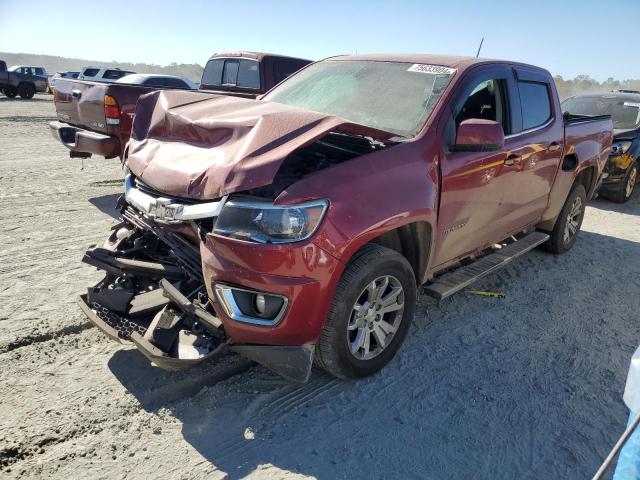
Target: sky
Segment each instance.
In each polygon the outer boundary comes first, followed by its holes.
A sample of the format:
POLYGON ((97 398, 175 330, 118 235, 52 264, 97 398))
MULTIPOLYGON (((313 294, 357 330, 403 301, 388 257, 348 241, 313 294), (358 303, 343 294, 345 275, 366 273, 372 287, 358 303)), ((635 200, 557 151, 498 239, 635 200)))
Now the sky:
POLYGON ((583 73, 603 82, 608 76, 621 80, 640 77, 640 52, 637 46, 637 21, 640 17, 640 0, 519 0, 357 1, 281 1, 127 0, 80 1, 0 0, 0 51, 45 54, 93 60, 154 63, 164 65, 174 62, 204 64, 212 53, 233 50, 263 51, 307 58, 315 60, 338 54, 363 53, 431 53, 475 56, 481 37, 485 38, 481 56, 526 62, 543 67, 567 79, 583 73))

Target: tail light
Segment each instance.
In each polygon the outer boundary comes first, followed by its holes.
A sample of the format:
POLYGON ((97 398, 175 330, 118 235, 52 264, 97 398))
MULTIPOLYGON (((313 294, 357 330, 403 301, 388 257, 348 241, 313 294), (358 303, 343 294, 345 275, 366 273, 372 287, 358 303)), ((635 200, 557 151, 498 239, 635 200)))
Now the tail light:
POLYGON ((107 125, 120 125, 120 117, 121 113, 116 99, 108 95, 104 95, 104 109, 106 121, 107 125))

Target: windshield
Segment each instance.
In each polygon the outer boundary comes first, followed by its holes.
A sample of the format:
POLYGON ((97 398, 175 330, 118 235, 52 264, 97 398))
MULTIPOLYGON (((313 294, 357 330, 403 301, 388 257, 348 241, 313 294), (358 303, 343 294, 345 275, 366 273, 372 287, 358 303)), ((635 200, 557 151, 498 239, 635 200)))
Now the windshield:
POLYGON ((286 80, 266 95, 263 99, 341 117, 351 122, 390 132, 402 137, 412 137, 421 129, 456 70, 439 66, 394 62, 326 60, 309 66, 286 80))
POLYGON ((611 96, 591 97, 576 97, 568 99, 562 104, 562 111, 577 115, 611 115, 613 123, 614 129, 634 129, 640 127, 640 101, 631 101, 617 96, 609 95, 611 96))

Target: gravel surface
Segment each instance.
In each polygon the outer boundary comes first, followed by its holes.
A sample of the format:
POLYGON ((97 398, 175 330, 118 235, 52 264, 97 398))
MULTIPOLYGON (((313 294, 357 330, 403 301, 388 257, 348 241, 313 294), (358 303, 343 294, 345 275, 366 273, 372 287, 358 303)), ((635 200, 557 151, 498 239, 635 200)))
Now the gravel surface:
POLYGON ((340 382, 315 369, 309 384, 294 385, 237 357, 184 373, 170 374, 150 366, 138 351, 112 343, 86 322, 74 298, 102 276, 79 260, 87 246, 102 241, 114 217, 113 206, 123 186, 119 160, 73 160, 48 132, 47 122, 54 119, 54 107, 47 95, 29 101, 0 99, 0 440, 0 475, 4 478, 324 478, 581 479, 591 477, 625 426, 627 413, 621 398, 630 358, 640 341, 640 194, 623 206, 600 200, 591 201, 578 242, 568 254, 556 257, 537 250, 473 287, 506 292, 504 300, 459 294, 439 305, 421 296, 416 317, 402 351, 381 374, 358 382, 340 382))

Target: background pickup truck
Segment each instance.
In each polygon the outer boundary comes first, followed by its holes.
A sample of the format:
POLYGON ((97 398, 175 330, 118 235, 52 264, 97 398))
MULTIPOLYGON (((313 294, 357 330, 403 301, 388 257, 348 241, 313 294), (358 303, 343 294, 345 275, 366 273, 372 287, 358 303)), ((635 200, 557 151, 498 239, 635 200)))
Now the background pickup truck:
POLYGON ((46 92, 48 88, 48 78, 44 75, 34 75, 32 68, 28 67, 27 74, 20 71, 8 71, 6 62, 0 60, 0 89, 8 98, 13 98, 17 95, 24 99, 32 99, 36 92, 46 92))
POLYGON ((157 91, 139 100, 125 163, 127 173, 121 223, 115 226, 103 248, 88 250, 84 260, 108 274, 79 301, 88 318, 112 338, 131 342, 158 366, 175 370, 210 358, 230 348, 292 379, 306 381, 313 361, 338 378, 352 378, 373 374, 393 358, 410 328, 419 287, 440 301, 542 244, 552 253, 565 253, 576 241, 588 200, 596 189, 613 142, 611 117, 563 116, 552 76, 545 70, 520 63, 424 55, 364 55, 332 58, 307 66, 257 100, 172 91, 157 91))
MULTIPOLYGON (((143 94, 168 87, 114 84, 60 78, 55 81, 54 98, 58 120, 49 124, 53 136, 69 149, 71 157, 87 158, 94 154, 112 158, 120 155, 129 138, 133 116, 138 98, 143 94)), ((209 59, 203 73, 200 89, 222 94, 253 98, 265 92, 286 77, 311 62, 303 59, 260 53, 243 52, 228 52, 214 55, 209 59)))

